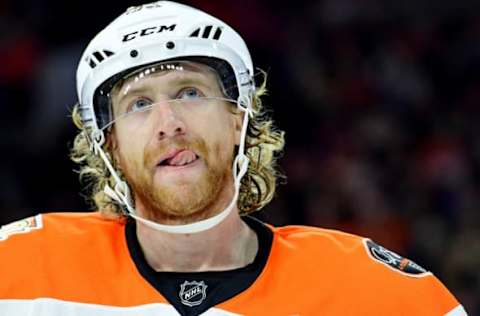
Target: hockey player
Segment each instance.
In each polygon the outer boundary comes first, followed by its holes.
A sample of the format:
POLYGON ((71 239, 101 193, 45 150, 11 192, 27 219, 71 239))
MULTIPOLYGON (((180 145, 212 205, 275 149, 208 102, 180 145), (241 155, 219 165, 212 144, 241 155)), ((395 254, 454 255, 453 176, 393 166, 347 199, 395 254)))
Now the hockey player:
POLYGON ((252 60, 243 39, 225 23, 199 10, 169 1, 161 1, 129 9, 100 32, 90 43, 81 58, 77 73, 78 104, 72 116, 80 130, 72 149, 72 158, 81 165, 80 173, 99 212, 42 214, 3 227, 0 232, 0 315, 387 315, 466 315, 464 309, 431 272, 367 239, 336 231, 310 227, 273 227, 246 215, 261 208, 272 199, 276 182, 275 153, 283 149, 283 135, 264 114, 260 98, 265 85, 254 86, 252 60))

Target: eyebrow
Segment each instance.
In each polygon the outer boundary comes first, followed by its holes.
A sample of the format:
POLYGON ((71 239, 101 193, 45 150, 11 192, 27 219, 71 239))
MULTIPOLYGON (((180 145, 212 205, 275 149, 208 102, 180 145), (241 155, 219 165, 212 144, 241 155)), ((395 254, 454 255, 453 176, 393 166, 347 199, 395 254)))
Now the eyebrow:
MULTIPOLYGON (((204 74, 197 72, 191 71, 187 71, 181 73, 167 82, 167 86, 174 85, 190 85, 194 84, 209 89, 211 89, 210 85, 205 84, 204 82, 207 78, 204 74)), ((134 80, 130 79, 125 81, 120 88, 118 92, 122 94, 118 100, 118 104, 122 103, 128 94, 141 94, 149 90, 148 86, 143 85, 139 86, 135 86, 131 89, 129 88, 134 80), (124 92, 126 88, 128 91, 124 92)), ((166 72, 165 75, 167 75, 172 72, 166 72)))

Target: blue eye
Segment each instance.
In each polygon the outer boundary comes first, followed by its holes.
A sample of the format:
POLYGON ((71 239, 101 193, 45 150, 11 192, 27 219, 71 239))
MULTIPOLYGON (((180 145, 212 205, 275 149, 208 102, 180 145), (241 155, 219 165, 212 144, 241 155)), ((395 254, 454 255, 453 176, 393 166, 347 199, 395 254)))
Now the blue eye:
POLYGON ((198 89, 194 88, 186 88, 182 90, 181 90, 177 98, 180 99, 194 99, 198 98, 203 97, 203 95, 198 89))
POLYGON ((151 105, 152 103, 150 100, 141 98, 143 99, 138 99, 132 103, 131 107, 131 111, 138 111, 143 109, 151 105))

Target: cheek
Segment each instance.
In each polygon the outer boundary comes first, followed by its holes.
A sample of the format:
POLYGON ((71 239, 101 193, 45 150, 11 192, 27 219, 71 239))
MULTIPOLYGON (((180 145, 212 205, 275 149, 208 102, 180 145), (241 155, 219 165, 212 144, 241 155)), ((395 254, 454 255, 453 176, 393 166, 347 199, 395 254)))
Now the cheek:
POLYGON ((135 134, 131 131, 118 129, 115 134, 116 143, 115 156, 116 159, 122 168, 124 169, 129 166, 134 162, 139 159, 141 159, 142 149, 141 151, 143 138, 139 135, 135 134))
POLYGON ((236 138, 236 134, 234 129, 231 125, 223 123, 223 124, 217 123, 219 124, 214 123, 210 124, 209 132, 207 142, 211 144, 212 152, 215 156, 214 158, 224 161, 228 161, 232 160, 235 153, 236 138))
POLYGON ((216 105, 217 107, 206 117, 209 119, 203 122, 203 128, 213 132, 223 140, 235 141, 236 131, 236 117, 227 106, 221 105, 216 105), (221 110, 217 109, 221 106, 221 110))

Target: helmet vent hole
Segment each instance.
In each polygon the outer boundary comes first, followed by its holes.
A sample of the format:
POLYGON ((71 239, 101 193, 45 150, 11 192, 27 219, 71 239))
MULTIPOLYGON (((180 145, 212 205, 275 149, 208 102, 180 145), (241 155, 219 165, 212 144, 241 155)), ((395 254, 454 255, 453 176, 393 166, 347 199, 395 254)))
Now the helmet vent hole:
POLYGON ((89 62, 88 63, 89 65, 92 69, 96 67, 96 64, 93 59, 90 58, 89 62))
POLYGON ((204 38, 208 38, 210 34, 212 27, 213 26, 206 26, 202 36, 204 38))
POLYGON ((104 54, 108 57, 112 56, 113 54, 114 56, 114 53, 110 51, 107 50, 103 50, 104 54))
POLYGON ((200 28, 198 28, 192 32, 190 36, 191 37, 198 37, 200 32, 200 28))
POLYGON ((215 32, 213 38, 215 40, 219 40, 220 37, 222 33, 222 31, 221 27, 218 27, 215 32))
POLYGON ((170 41, 166 43, 166 47, 167 49, 171 49, 175 48, 175 43, 170 41))
POLYGON ((97 52, 93 52, 93 54, 99 63, 103 61, 104 59, 104 58, 100 52, 96 51, 97 52))

